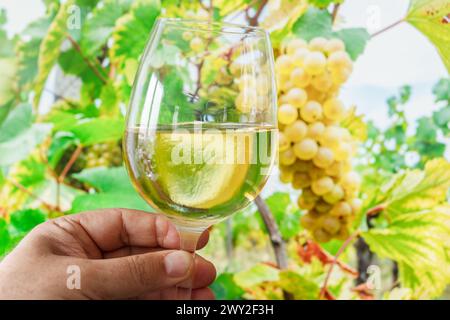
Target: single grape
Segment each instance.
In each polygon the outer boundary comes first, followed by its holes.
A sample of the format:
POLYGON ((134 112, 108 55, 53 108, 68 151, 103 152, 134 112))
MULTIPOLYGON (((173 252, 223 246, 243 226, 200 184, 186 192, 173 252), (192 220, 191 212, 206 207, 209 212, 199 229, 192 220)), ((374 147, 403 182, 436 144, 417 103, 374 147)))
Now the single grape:
POLYGON ((315 201, 317 200, 305 198, 303 194, 299 196, 298 199, 297 203, 299 207, 300 208, 304 210, 310 210, 314 208, 315 206, 315 201))
POLYGON ((307 44, 303 39, 297 38, 289 41, 286 46, 286 51, 288 55, 294 55, 297 50, 303 48, 307 48, 307 44))
POLYGON ((332 150, 326 147, 319 147, 317 153, 313 159, 313 162, 317 167, 322 168, 326 168, 330 166, 333 163, 334 159, 334 154, 332 150))
POLYGON ((296 120, 295 122, 287 126, 286 127, 284 131, 285 136, 291 141, 295 143, 300 141, 306 136, 308 128, 306 124, 302 121, 300 120, 296 120))
POLYGON ((335 217, 331 216, 327 216, 326 218, 325 216, 322 222, 322 228, 330 234, 336 234, 339 230, 341 226, 339 219, 335 217))
POLYGON ((361 183, 361 179, 357 173, 352 171, 347 173, 342 177, 340 182, 345 191, 350 194, 354 193, 355 191, 359 189, 361 183))
POLYGON ((292 170, 291 166, 280 166, 280 181, 284 183, 291 183, 293 180, 294 170, 292 170))
POLYGON ((320 74, 324 72, 326 67, 327 61, 323 53, 314 51, 314 52, 307 53, 309 54, 305 57, 304 63, 304 67, 306 72, 311 75, 316 75, 320 74))
POLYGON ((292 183, 293 188, 296 189, 302 189, 311 185, 311 180, 308 174, 306 173, 298 172, 294 172, 292 183))
POLYGON ((301 117, 307 122, 311 123, 320 120, 322 117, 322 109, 321 104, 315 101, 309 101, 301 108, 300 113, 301 117))
POLYGON ((335 38, 328 40, 326 44, 325 45, 325 50, 328 55, 329 55, 334 52, 341 51, 345 51, 345 45, 343 41, 339 39, 335 38))
POLYGON ((313 87, 314 88, 320 92, 324 92, 324 93, 328 92, 333 85, 333 79, 331 73, 327 71, 313 77, 311 83, 313 87))
POLYGON ((353 150, 352 146, 350 143, 342 142, 343 143, 339 143, 334 149, 336 160, 340 161, 349 159, 351 157, 353 150))
POLYGON ((250 89, 248 88, 254 88, 255 86, 255 79, 252 75, 248 74, 244 74, 239 78, 238 83, 238 88, 240 92, 245 91, 250 89))
POLYGON ((329 204, 321 199, 322 200, 317 201, 315 208, 315 210, 319 213, 327 213, 331 210, 332 206, 333 205, 329 204))
POLYGON ((355 198, 349 201, 349 202, 352 209, 352 213, 354 214, 358 214, 362 207, 362 200, 358 198, 355 198))
POLYGON ((303 68, 297 67, 298 68, 293 69, 290 75, 290 82, 295 86, 300 88, 304 88, 308 86, 310 83, 312 78, 303 68))
POLYGON ((291 88, 287 93, 287 99, 288 103, 298 108, 301 108, 306 103, 307 99, 307 95, 306 91, 300 88, 291 88))
POLYGON ((321 145, 331 148, 333 148, 338 145, 339 142, 341 138, 341 133, 342 133, 337 126, 327 126, 323 134, 320 138, 320 141, 321 145))
POLYGON ((341 228, 337 234, 336 237, 339 241, 340 240, 344 241, 348 239, 350 235, 350 234, 347 228, 343 227, 341 227, 341 228))
POLYGON ((310 230, 314 229, 318 221, 317 222, 317 217, 314 216, 314 215, 307 213, 300 218, 300 222, 303 227, 310 230))
POLYGON ((344 217, 348 216, 352 214, 352 209, 350 205, 346 202, 343 201, 336 203, 333 207, 330 212, 330 215, 337 217, 344 217))
POLYGON ((327 64, 330 69, 339 69, 348 67, 352 66, 352 62, 348 54, 344 51, 338 51, 330 54, 329 58, 328 56, 327 64))
POLYGON ((316 142, 312 139, 306 138, 299 142, 295 144, 294 144, 293 148, 294 152, 297 157, 298 158, 302 160, 309 160, 313 159, 316 154, 318 150, 318 146, 316 142))
POLYGON ((333 189, 334 185, 333 181, 330 177, 326 176, 312 182, 311 187, 311 188, 316 195, 321 196, 329 192, 333 189))
POLYGON ((292 62, 295 67, 304 67, 305 61, 306 58, 309 53, 309 50, 305 48, 300 48, 295 51, 295 53, 291 56, 292 58, 292 62))
POLYGON ((321 168, 319 168, 314 165, 312 165, 312 166, 308 173, 310 176, 312 180, 317 180, 325 176, 326 176, 325 172, 326 171, 321 168))
POLYGON ((313 38, 309 43, 308 48, 312 51, 325 51, 325 50, 328 40, 322 37, 315 37, 317 38, 313 38))
POLYGON ((334 204, 343 199, 345 195, 343 188, 339 185, 335 184, 332 190, 329 192, 323 195, 323 199, 326 203, 330 204, 334 204))
POLYGON ((293 106, 289 104, 284 104, 279 107, 278 112, 278 121, 283 124, 288 125, 294 122, 298 117, 298 113, 297 109, 293 106))
POLYGON ((297 159, 295 163, 293 165, 295 171, 300 172, 307 173, 311 170, 313 166, 311 162, 297 159))
POLYGON ((281 74, 290 74, 292 69, 292 58, 287 55, 280 55, 276 60, 275 64, 277 72, 281 74))
POLYGON ((318 242, 324 243, 325 242, 329 242, 327 241, 331 240, 331 236, 328 232, 321 228, 316 228, 318 229, 314 230, 313 235, 314 239, 318 242))
POLYGON ((317 141, 320 141, 320 137, 321 137, 325 130, 325 126, 322 122, 318 121, 319 122, 314 122, 308 125, 307 136, 308 137, 317 141))
POLYGON ((292 149, 293 148, 290 148, 284 151, 279 154, 279 160, 282 165, 291 165, 295 162, 296 158, 296 157, 292 149))
POLYGON ((334 161, 330 166, 325 169, 326 174, 333 177, 339 177, 343 171, 343 167, 342 163, 338 161, 334 161))
POLYGON ((333 121, 341 121, 345 112, 345 108, 343 104, 339 99, 335 98, 331 98, 331 99, 326 100, 323 105, 323 112, 326 118, 327 118, 333 121))

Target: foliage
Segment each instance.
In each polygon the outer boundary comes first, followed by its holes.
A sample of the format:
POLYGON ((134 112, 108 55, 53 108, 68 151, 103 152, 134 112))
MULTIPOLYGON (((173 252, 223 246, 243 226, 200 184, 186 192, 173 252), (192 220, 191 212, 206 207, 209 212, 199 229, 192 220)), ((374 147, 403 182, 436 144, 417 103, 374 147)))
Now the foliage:
MULTIPOLYGON (((260 25, 270 31, 276 55, 283 40, 298 37, 308 40, 317 37, 342 39, 351 58, 355 60, 363 53, 370 36, 363 28, 337 29, 330 10, 343 1, 320 0, 298 1, 287 0, 275 1, 226 0, 208 1, 141 0, 57 0, 45 2, 46 12, 44 16, 30 23, 21 34, 9 37, 5 30, 6 11, 0 11, 0 133, 0 257, 10 251, 32 228, 49 218, 99 208, 123 207, 152 211, 132 187, 120 157, 125 111, 141 55, 157 17, 205 17, 218 21, 245 18, 249 24, 260 25), (56 97, 48 112, 40 108, 42 92, 52 92, 46 85, 49 75, 58 67, 65 75, 75 79, 75 97, 56 97), (73 5, 80 9, 80 28, 73 29, 67 22, 74 17, 73 5), (118 149, 119 161, 111 161, 116 156, 113 149, 118 149), (93 166, 89 165, 93 158, 102 160, 93 166)), ((390 121, 385 129, 365 120, 353 108, 342 123, 363 145, 357 161, 364 180, 361 193, 365 202, 355 226, 375 253, 398 263, 401 288, 385 292, 384 298, 437 298, 450 281, 450 217, 447 192, 450 184, 449 165, 444 159, 450 133, 450 80, 444 77, 433 87, 437 110, 419 119, 416 124, 409 123, 405 113, 413 93, 408 86, 402 87, 397 95, 387 100, 390 121), (374 208, 379 209, 368 224, 366 212, 374 208)), ((212 286, 219 299, 283 299, 287 292, 297 299, 318 299, 326 275, 342 242, 337 240, 321 246, 311 241, 298 220, 303 213, 291 199, 293 191, 272 193, 266 200, 288 248, 289 268, 281 271, 269 261, 271 257, 262 255, 261 261, 238 271, 226 267, 212 286)), ((449 10, 448 0, 412 0, 406 20, 428 37, 438 50, 446 66, 450 68, 447 26, 441 20, 449 10)), ((218 225, 211 233, 230 238, 233 252, 267 252, 270 238, 258 211, 251 207, 231 217, 231 233, 225 224, 218 225)), ((356 271, 345 263, 354 260, 354 251, 347 249, 338 261, 326 289, 326 298, 362 298, 352 287, 356 271)), ((181 94, 170 96, 164 103, 202 109, 202 101, 195 104, 187 101, 181 93, 184 75, 174 72, 164 85, 181 94)), ((160 62, 176 66, 177 47, 172 44, 159 49, 160 62)), ((235 92, 224 86, 217 93, 217 103, 221 105, 234 104, 235 92)), ((205 63, 204 76, 209 85, 214 84, 218 66, 205 63)), ((174 39, 181 46, 189 46, 184 39, 174 39)))

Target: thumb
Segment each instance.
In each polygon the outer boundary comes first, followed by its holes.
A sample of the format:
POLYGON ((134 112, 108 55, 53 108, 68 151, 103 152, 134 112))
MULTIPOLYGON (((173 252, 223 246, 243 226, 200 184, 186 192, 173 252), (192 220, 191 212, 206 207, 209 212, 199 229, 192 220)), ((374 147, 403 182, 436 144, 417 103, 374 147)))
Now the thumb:
POLYGON ((185 251, 157 251, 145 254, 128 256, 119 258, 98 260, 90 260, 87 265, 86 276, 87 282, 82 281, 82 289, 89 297, 104 299, 117 299, 134 297, 146 292, 168 288, 173 286, 188 278, 192 272, 192 268, 194 262, 192 254, 185 251))

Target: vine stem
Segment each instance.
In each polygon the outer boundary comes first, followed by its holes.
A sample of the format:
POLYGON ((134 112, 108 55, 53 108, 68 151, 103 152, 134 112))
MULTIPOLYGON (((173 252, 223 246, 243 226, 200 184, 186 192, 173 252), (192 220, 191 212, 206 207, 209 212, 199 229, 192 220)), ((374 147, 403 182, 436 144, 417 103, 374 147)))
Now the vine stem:
POLYGON ((326 275, 325 279, 319 294, 319 299, 320 299, 325 295, 330 277, 331 277, 332 272, 340 256, 351 243, 360 235, 360 231, 358 229, 357 231, 348 237, 341 246, 335 256, 326 275))
POLYGON ((67 34, 67 39, 69 40, 73 47, 80 55, 86 64, 102 82, 105 84, 107 83, 107 80, 94 65, 83 53, 80 46, 70 34, 67 34))
MULTIPOLYGON (((275 254, 276 261, 278 268, 282 270, 287 269, 288 265, 288 259, 286 251, 285 244, 272 213, 263 199, 259 196, 257 196, 254 201, 263 220, 269 234, 271 243, 275 254)), ((294 298, 290 293, 283 290, 283 293, 285 300, 291 300, 294 298)))
POLYGON ((24 186, 18 182, 11 179, 10 180, 10 181, 12 184, 23 192, 27 194, 31 197, 39 201, 47 210, 52 211, 57 210, 57 208, 51 204, 50 204, 33 193, 33 192, 29 190, 24 186))
MULTIPOLYGON (((250 26, 256 26, 258 25, 258 21, 259 17, 261 14, 265 6, 267 5, 268 1, 269 0, 263 0, 261 3, 260 7, 259 7, 254 15, 248 19, 249 21, 250 26)), ((248 9, 251 7, 246 7, 248 8, 244 11, 248 12, 248 9)))
POLYGON ((370 35, 370 38, 372 38, 380 34, 385 32, 405 21, 405 18, 403 18, 381 29, 370 35))
POLYGON ((332 23, 334 23, 337 17, 337 16, 341 3, 336 3, 335 5, 334 3, 332 14, 332 23))
POLYGON ((71 156, 69 160, 64 168, 62 172, 57 179, 57 182, 60 183, 64 180, 67 174, 81 153, 83 147, 81 146, 83 145, 78 145, 77 147, 71 156))

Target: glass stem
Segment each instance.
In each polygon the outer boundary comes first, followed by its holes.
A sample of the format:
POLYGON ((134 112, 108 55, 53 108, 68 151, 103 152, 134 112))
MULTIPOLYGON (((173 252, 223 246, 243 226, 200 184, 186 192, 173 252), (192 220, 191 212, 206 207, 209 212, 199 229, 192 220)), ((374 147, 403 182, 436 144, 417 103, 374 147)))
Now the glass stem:
POLYGON ((191 272, 191 276, 186 280, 184 282, 182 288, 179 284, 176 288, 176 300, 191 300, 193 282, 195 273, 195 260, 196 254, 195 254, 198 241, 203 231, 204 230, 197 230, 187 229, 178 226, 177 229, 179 234, 180 240, 180 249, 186 251, 190 252, 193 256, 193 264, 191 272))

